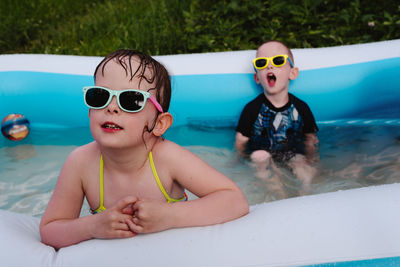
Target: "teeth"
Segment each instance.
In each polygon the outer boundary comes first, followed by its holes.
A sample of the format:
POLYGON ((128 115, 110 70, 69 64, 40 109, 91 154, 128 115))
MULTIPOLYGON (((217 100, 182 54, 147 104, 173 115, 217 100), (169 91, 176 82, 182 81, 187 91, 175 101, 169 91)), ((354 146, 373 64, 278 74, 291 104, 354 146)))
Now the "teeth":
POLYGON ((105 128, 116 129, 120 129, 122 128, 114 124, 106 124, 102 126, 105 128))

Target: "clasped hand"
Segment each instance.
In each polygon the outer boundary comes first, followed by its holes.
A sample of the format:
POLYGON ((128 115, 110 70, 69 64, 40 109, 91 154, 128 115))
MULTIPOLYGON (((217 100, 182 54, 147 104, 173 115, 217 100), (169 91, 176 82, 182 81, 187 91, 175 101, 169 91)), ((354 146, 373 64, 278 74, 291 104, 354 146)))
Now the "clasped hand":
POLYGON ((96 214, 97 218, 96 222, 93 226, 93 236, 97 238, 126 238, 135 236, 138 233, 148 233, 161 231, 172 227, 169 213, 167 212, 169 204, 153 200, 139 199, 138 198, 129 196, 122 199, 113 206, 100 213, 96 214))

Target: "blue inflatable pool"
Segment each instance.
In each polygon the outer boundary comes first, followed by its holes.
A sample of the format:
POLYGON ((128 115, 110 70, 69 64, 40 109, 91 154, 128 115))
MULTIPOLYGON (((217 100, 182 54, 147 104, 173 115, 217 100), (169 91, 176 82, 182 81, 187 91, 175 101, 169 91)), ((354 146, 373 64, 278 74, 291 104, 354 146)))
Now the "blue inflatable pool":
MULTIPOLYGON (((0 209, 0 264, 7 266, 107 266, 122 265, 155 266, 176 265, 203 266, 291 266, 325 264, 353 266, 400 265, 400 184, 392 184, 282 200, 252 206, 250 214, 235 221, 215 226, 168 230, 160 233, 141 235, 127 240, 91 240, 57 251, 41 243, 38 227, 40 219, 0 209), (176 258, 176 251, 180 251, 180 256, 176 258)), ((319 123, 348 124, 400 125, 400 40, 327 48, 293 50, 296 64, 300 69, 300 76, 291 84, 290 91, 308 103, 319 123)), ((92 74, 101 57, 41 55, 0 55, 0 119, 11 113, 22 113, 29 119, 32 128, 72 128, 88 126, 87 108, 82 101, 82 87, 93 84, 92 74)), ((171 73, 173 89, 170 112, 174 115, 174 127, 188 125, 215 127, 234 127, 244 105, 261 91, 253 81, 253 70, 250 63, 256 51, 239 51, 232 52, 162 56, 155 57, 164 64, 171 73)))

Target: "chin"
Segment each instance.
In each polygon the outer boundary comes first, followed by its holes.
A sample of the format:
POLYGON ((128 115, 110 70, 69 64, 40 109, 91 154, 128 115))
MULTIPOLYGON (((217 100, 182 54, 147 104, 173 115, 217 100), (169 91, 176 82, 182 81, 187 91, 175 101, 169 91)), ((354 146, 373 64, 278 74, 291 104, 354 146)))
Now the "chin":
POLYGON ((272 87, 266 89, 265 92, 269 95, 275 95, 283 93, 287 93, 286 89, 285 88, 281 88, 274 86, 275 87, 270 88, 272 87))
POLYGON ((108 148, 120 148, 124 146, 124 144, 122 144, 121 139, 116 136, 114 136, 108 135, 108 136, 92 134, 95 140, 100 146, 108 148))

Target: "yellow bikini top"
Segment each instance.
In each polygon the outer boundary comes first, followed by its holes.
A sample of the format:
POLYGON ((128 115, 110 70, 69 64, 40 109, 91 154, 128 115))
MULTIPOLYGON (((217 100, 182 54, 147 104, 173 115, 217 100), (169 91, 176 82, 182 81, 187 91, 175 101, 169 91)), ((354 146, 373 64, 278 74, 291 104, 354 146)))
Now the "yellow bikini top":
MULTIPOLYGON (((149 159, 152 171, 158 186, 159 186, 160 190, 163 194, 167 201, 167 203, 183 201, 187 201, 187 196, 185 193, 183 197, 182 197, 178 199, 174 199, 169 196, 164 188, 158 175, 155 167, 153 159, 152 153, 150 150, 149 155, 149 159)), ((95 210, 90 210, 91 214, 95 214, 103 211, 107 209, 104 206, 104 194, 103 183, 104 179, 103 170, 103 159, 101 154, 100 161, 100 202, 99 207, 95 210)))

